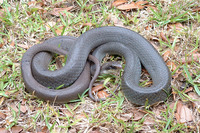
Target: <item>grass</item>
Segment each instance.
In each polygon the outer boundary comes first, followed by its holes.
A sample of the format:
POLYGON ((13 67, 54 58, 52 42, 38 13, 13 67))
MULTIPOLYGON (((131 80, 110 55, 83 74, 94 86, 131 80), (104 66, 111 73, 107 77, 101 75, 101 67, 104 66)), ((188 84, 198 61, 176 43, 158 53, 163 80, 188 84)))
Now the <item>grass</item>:
MULTIPOLYGON (((5 120, 0 114, 0 128, 5 128, 11 132, 12 127, 21 126, 25 132, 45 131, 43 132, 89 132, 93 131, 110 132, 125 132, 129 133, 134 132, 199 132, 200 122, 199 124, 200 115, 199 108, 193 106, 191 101, 195 101, 185 91, 190 87, 195 88, 191 90, 200 96, 200 66, 198 61, 193 59, 190 63, 182 63, 182 58, 187 60, 195 54, 199 54, 200 16, 198 12, 191 11, 200 4, 198 0, 189 1, 187 0, 167 2, 162 2, 155 0, 148 0, 151 5, 156 7, 159 10, 153 10, 153 8, 147 8, 139 10, 120 11, 115 8, 110 6, 114 1, 97 0, 93 2, 86 0, 80 0, 61 3, 58 7, 63 7, 67 4, 75 7, 64 15, 56 16, 50 14, 53 9, 60 1, 53 0, 44 4, 41 9, 40 1, 31 4, 27 1, 5 1, 1 4, 0 11, 0 47, 0 58, 0 112, 6 115, 5 120), (23 46, 31 46, 42 42, 46 39, 56 36, 63 35, 78 36, 90 29, 103 26, 111 26, 116 25, 117 21, 125 27, 138 32, 154 44, 162 55, 166 50, 170 50, 170 54, 166 62, 173 62, 176 66, 176 70, 169 66, 172 72, 172 86, 173 90, 172 94, 167 101, 153 106, 143 107, 139 107, 132 104, 126 99, 121 91, 117 91, 115 95, 105 101, 99 103, 95 103, 88 98, 86 93, 80 96, 80 99, 76 99, 66 104, 52 104, 47 101, 43 101, 25 91, 25 87, 21 76, 20 63, 22 57, 26 50, 23 46), (188 121, 184 123, 179 123, 176 118, 178 100, 182 101, 193 113, 194 121, 188 121), (163 40, 160 36, 160 31, 165 34, 167 41, 163 40), (179 30, 175 25, 180 22, 183 27, 179 30), (168 25, 174 25, 174 27, 170 29, 168 25), (137 119, 137 114, 142 117, 137 119), (176 106, 171 107, 173 102, 176 106), (179 71, 180 73, 176 78, 179 71), (160 112, 159 115, 156 111, 160 112)), ((115 89, 120 82, 121 78, 121 74, 110 76, 106 75, 100 76, 97 82, 106 82, 105 86, 109 90, 115 89)), ((149 80, 148 75, 143 74, 142 79, 141 86, 148 84, 149 80)), ((113 56, 109 56, 106 60, 112 60, 113 56)), ((50 68, 55 70, 55 65, 50 68)))

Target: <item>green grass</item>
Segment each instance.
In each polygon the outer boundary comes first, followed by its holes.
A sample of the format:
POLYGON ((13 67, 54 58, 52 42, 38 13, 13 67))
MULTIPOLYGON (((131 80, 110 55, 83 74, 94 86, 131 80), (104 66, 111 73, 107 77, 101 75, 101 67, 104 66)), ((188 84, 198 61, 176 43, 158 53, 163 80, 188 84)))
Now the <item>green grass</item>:
MULTIPOLYGON (((0 5, 4 11, 0 18, 0 44, 4 45, 0 50, 0 112, 6 114, 6 119, 0 120, 0 128, 5 128, 10 130, 13 126, 22 126, 25 132, 30 132, 41 131, 45 128, 51 132, 68 132, 74 130, 77 132, 88 132, 99 127, 101 132, 121 132, 126 133, 151 131, 160 132, 199 132, 199 114, 193 114, 195 122, 178 123, 175 116, 177 106, 177 100, 181 100, 186 105, 194 112, 198 112, 198 107, 192 108, 192 100, 185 91, 189 87, 193 87, 196 94, 200 95, 200 66, 198 61, 194 60, 190 63, 183 64, 181 61, 182 58, 189 59, 194 53, 199 55, 199 28, 200 16, 198 12, 192 12, 193 8, 200 4, 198 1, 187 1, 189 0, 178 1, 172 0, 172 3, 165 2, 161 2, 157 0, 149 0, 149 3, 157 8, 157 11, 152 9, 148 10, 147 8, 142 10, 120 11, 114 7, 110 7, 113 1, 98 0, 93 3, 88 0, 78 0, 71 4, 75 7, 70 11, 65 13, 67 15, 54 16, 49 13, 54 9, 54 4, 58 3, 61 1, 52 0, 52 4, 48 3, 41 8, 47 12, 42 13, 40 7, 36 4, 30 7, 27 1, 5 1, 0 5), (77 99, 73 100, 66 104, 54 104, 42 100, 26 92, 24 84, 21 76, 20 63, 22 57, 26 50, 17 44, 22 44, 28 46, 43 42, 46 39, 56 36, 63 35, 78 36, 90 29, 103 26, 114 26, 116 18, 126 27, 130 29, 138 32, 150 41, 158 46, 161 56, 168 48, 171 52, 170 57, 166 62, 170 61, 176 64, 176 69, 172 71, 173 83, 172 81, 173 94, 176 94, 175 99, 170 95, 169 99, 164 103, 152 106, 140 107, 134 105, 128 102, 126 98, 121 91, 117 91, 113 96, 105 101, 97 103, 92 102, 87 96, 87 91, 77 99), (145 112, 141 119, 135 120, 134 113, 127 121, 119 117, 120 115, 133 113, 133 110, 141 110, 145 112), (168 25, 180 23, 185 27, 182 30, 168 29, 168 25), (145 124, 146 118, 151 118, 155 123, 150 125, 145 124), (165 33, 168 41, 163 41, 160 37, 160 32, 165 33), (160 109, 161 114, 158 119, 155 109, 160 109), (28 110, 24 113, 20 111, 23 105, 28 110), (15 105, 20 110, 16 112, 11 105, 15 105), (175 106, 171 110, 170 105, 175 101, 175 106), (173 77, 181 71, 177 79, 173 77), (10 46, 12 42, 16 43, 14 47, 10 46), (68 112, 66 114, 60 109, 64 109, 68 112), (157 40, 152 39, 152 37, 157 37, 157 40), (149 30, 144 28, 149 26, 149 30), (87 23, 92 25, 83 25, 87 23), (57 32, 58 28, 61 32, 57 32), (61 26, 65 27, 60 29, 61 26)), ((120 84, 123 71, 122 69, 118 75, 100 75, 97 82, 103 81, 106 88, 110 93, 120 84)), ((140 85, 143 86, 150 81, 145 79, 140 85)), ((52 70, 56 69, 55 65, 50 65, 48 69, 52 70)), ((112 55, 105 60, 115 60, 112 55)), ((61 4, 62 8, 65 4, 61 4)))

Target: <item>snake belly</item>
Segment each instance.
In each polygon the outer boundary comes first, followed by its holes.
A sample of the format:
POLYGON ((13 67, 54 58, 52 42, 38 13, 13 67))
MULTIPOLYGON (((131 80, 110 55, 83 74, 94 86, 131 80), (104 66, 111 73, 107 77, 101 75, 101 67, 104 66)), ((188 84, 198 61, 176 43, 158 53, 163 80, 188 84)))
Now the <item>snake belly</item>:
MULTIPOLYGON (((97 47, 104 45, 107 52, 112 54, 113 52, 126 57, 126 65, 122 81, 121 89, 127 98, 129 100, 133 103, 140 105, 144 105, 147 100, 150 105, 160 101, 162 101, 166 99, 170 90, 171 75, 168 68, 159 53, 155 49, 147 40, 137 33, 128 29, 120 27, 100 27, 88 31, 84 33, 79 37, 75 41, 68 55, 66 65, 59 70, 55 71, 50 71, 46 69, 35 69, 33 75, 34 79, 40 84, 44 86, 49 87, 55 88, 63 84, 66 86, 70 85, 75 82, 82 72, 86 64, 86 61, 90 52, 97 47), (149 73, 153 81, 153 85, 149 87, 140 87, 139 82, 141 69, 140 61, 149 73), (107 45, 109 43, 118 44, 115 46, 107 45), (119 45, 125 48, 120 49, 116 46, 118 45, 119 45), (129 49, 130 52, 126 52, 125 49, 129 49)), ((51 41, 47 42, 51 44, 51 41)))

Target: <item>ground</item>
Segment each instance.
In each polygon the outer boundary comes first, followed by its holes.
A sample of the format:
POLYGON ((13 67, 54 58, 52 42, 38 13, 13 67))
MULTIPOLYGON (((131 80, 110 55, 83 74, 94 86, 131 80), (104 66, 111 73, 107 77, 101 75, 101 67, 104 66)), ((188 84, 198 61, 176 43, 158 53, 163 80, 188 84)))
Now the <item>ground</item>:
MULTIPOLYGON (((200 132, 200 59, 200 11, 200 0, 160 0, 134 1, 118 0, 114 2, 114 0, 76 0, 46 0, 30 1, 22 0, 14 1, 6 0, 4 1, 0 0, 0 58, 0 132, 68 132, 73 133, 77 132, 92 133, 150 132, 200 132), (171 86, 172 92, 167 100, 152 106, 137 106, 129 102, 120 90, 116 91, 116 95, 102 102, 94 102, 86 95, 76 102, 72 102, 65 104, 54 104, 42 100, 26 92, 21 73, 20 64, 23 54, 27 49, 36 44, 41 43, 45 40, 60 35, 66 35, 78 37, 87 30, 102 26, 119 26, 127 28, 137 32, 143 36, 153 45, 163 58, 170 70, 172 77, 171 86)), ((98 84, 104 82, 107 88, 114 89, 120 82, 120 74, 111 77, 103 76, 99 77, 98 84)), ((145 69, 142 73, 141 85, 146 86, 152 83, 145 69)), ((117 59, 112 56, 108 56, 105 60, 120 60, 124 64, 124 60, 118 57, 117 59)), ((99 92, 99 96, 103 94, 107 95, 108 89, 99 92)), ((53 69, 54 65, 49 69, 53 69)))

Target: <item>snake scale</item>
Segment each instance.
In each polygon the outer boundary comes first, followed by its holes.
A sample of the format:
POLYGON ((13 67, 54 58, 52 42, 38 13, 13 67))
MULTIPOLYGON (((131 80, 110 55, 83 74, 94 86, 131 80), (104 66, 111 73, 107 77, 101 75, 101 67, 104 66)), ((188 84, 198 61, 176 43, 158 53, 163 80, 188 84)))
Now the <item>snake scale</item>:
MULTIPOLYGON (((171 74, 168 68, 159 53, 155 49, 147 40, 137 33, 125 28, 108 26, 104 27, 95 28, 84 33, 76 39, 75 37, 61 36, 52 38, 38 45, 35 45, 29 49, 27 51, 23 56, 21 64, 22 74, 26 88, 30 92, 34 92, 35 95, 43 99, 62 103, 76 98, 87 89, 90 83, 90 67, 88 57, 89 56, 90 60, 94 61, 96 65, 99 65, 95 58, 94 60, 93 57, 88 55, 94 50, 93 55, 100 61, 102 60, 106 53, 111 54, 117 54, 122 56, 126 59, 126 63, 123 76, 122 75, 121 89, 129 101, 138 105, 144 105, 146 101, 151 105, 157 102, 165 100, 170 92, 171 74), (56 53, 64 55, 67 55, 66 65, 59 70, 53 71, 48 70, 48 65, 52 57, 52 53, 56 53), (150 75, 153 81, 153 85, 149 87, 143 87, 139 86, 139 82, 141 71, 141 64, 144 66, 150 75), (64 89, 54 90, 57 86, 63 85, 64 89)), ((95 100, 94 96, 92 99, 95 100)))

